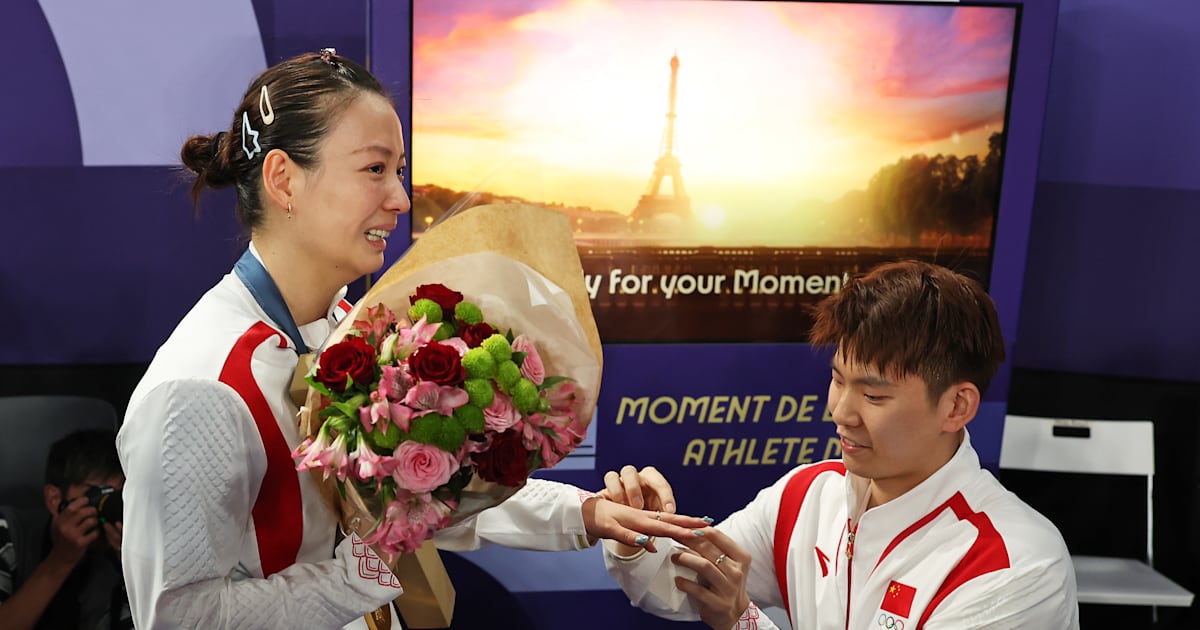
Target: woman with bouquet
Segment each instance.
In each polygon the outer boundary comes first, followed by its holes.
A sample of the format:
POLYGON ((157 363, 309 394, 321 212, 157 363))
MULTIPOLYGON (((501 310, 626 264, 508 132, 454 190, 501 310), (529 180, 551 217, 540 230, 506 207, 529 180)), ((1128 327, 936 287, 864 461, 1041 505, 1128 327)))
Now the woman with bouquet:
MULTIPOLYGON (((138 627, 336 627, 364 623, 362 616, 399 596, 402 586, 354 529, 337 543, 338 524, 310 474, 297 472, 291 453, 301 444, 296 422, 297 407, 288 394, 299 356, 320 345, 349 307, 343 299, 346 283, 381 268, 386 239, 410 206, 402 181, 406 160, 400 123, 385 88, 361 66, 328 50, 291 59, 266 70, 251 83, 225 132, 191 137, 182 148, 182 161, 196 176, 193 199, 205 188, 235 187, 238 219, 250 232, 250 246, 232 271, 198 301, 159 350, 131 399, 117 445, 126 474, 123 561, 132 611, 138 627)), ((705 523, 699 519, 644 511, 598 499, 567 485, 531 480, 521 491, 500 505, 443 532, 454 548, 467 548, 487 543, 551 550, 577 548, 599 537, 646 545, 647 536, 685 537, 705 523)))

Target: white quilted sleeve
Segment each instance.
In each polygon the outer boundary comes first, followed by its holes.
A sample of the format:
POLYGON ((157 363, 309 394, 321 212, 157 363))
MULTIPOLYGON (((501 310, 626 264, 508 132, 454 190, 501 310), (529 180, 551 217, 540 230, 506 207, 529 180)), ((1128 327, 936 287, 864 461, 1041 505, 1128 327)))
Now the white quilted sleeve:
POLYGON ((571 485, 540 479, 529 479, 525 486, 506 501, 456 525, 439 531, 433 540, 438 548, 453 551, 469 551, 488 544, 497 544, 511 548, 549 551, 582 549, 589 546, 582 517, 582 501, 592 495, 571 485))
POLYGON ((138 628, 283 628, 343 626, 401 594, 398 582, 357 538, 344 539, 334 558, 316 563, 295 564, 265 579, 235 575, 250 529, 251 510, 263 475, 263 451, 252 417, 239 396, 223 383, 198 378, 165 382, 134 403, 118 438, 118 448, 126 474, 122 563, 134 620, 138 628))

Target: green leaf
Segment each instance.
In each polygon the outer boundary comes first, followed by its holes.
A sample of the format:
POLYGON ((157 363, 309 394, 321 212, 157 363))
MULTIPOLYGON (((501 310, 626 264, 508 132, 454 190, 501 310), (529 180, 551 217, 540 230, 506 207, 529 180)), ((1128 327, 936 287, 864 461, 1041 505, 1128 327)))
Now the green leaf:
POLYGON ((523 363, 524 359, 528 356, 529 353, 524 351, 514 351, 512 354, 512 361, 520 367, 523 363))
POLYGON ((313 376, 309 376, 304 379, 309 385, 311 387, 319 393, 327 398, 332 399, 334 396, 327 386, 319 382, 313 376))
POLYGON ((550 376, 545 378, 542 384, 538 387, 539 391, 544 390, 556 384, 566 381, 571 381, 572 379, 566 376, 550 376))
POLYGON ((333 402, 331 406, 339 410, 341 414, 347 417, 356 417, 359 413, 359 405, 354 405, 348 402, 333 402))

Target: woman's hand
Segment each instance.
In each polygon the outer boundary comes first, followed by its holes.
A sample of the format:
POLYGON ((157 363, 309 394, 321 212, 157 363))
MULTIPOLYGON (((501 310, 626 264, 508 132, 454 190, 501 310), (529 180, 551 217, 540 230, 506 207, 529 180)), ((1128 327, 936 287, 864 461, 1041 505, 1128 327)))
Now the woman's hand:
POLYGON ((622 554, 627 555, 642 548, 652 552, 657 552, 654 542, 655 537, 667 537, 679 540, 686 540, 697 537, 696 531, 707 526, 709 522, 701 518, 675 514, 660 510, 653 511, 638 509, 609 500, 600 494, 586 500, 583 505, 583 516, 586 533, 593 539, 601 538, 614 540, 622 545, 622 554))
POLYGON ((697 582, 677 576, 675 580, 677 588, 686 593, 698 604, 701 619, 715 630, 726 630, 735 626, 750 604, 746 588, 751 562, 751 555, 728 535, 714 528, 702 529, 703 535, 677 540, 692 550, 677 554, 671 559, 675 564, 695 570, 697 577, 697 582))
POLYGON ((645 467, 640 470, 628 465, 619 472, 609 471, 604 475, 605 487, 596 497, 584 503, 584 520, 588 535, 594 538, 606 538, 619 542, 621 555, 630 555, 643 548, 655 553, 654 537, 663 536, 682 540, 696 537, 695 531, 710 525, 711 519, 677 515, 673 491, 664 476, 652 467, 645 467))

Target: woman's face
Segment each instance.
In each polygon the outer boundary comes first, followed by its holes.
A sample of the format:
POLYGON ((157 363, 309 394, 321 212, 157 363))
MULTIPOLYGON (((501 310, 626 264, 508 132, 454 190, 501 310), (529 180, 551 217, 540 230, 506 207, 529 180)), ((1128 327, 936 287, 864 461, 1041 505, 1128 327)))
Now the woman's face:
POLYGON ((294 197, 294 220, 298 223, 301 248, 317 266, 317 271, 337 276, 342 285, 382 267, 388 237, 398 224, 398 216, 410 210, 410 202, 403 187, 406 158, 400 121, 389 101, 375 94, 364 93, 353 100, 335 121, 319 150, 319 165, 301 178, 294 197))

